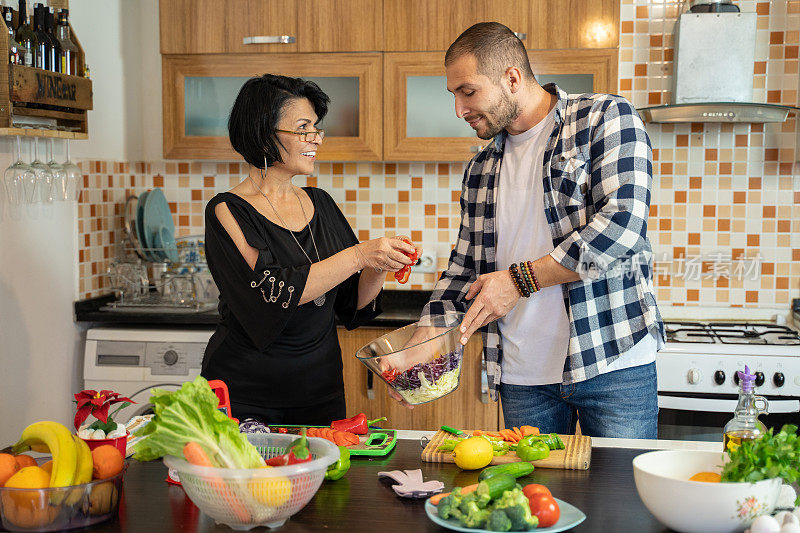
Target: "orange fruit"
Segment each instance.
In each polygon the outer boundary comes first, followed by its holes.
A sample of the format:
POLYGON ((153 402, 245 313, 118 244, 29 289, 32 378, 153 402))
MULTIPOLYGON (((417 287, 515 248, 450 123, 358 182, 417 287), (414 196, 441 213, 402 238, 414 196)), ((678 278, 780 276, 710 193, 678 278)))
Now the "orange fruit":
POLYGON ((53 464, 52 460, 50 460, 40 465, 40 469, 41 468, 46 471, 52 475, 52 472, 53 464))
POLYGON ((721 475, 717 473, 711 472, 700 472, 688 478, 691 481, 717 483, 721 481, 721 475))
POLYGON ((0 486, 3 486, 20 468, 15 459, 12 455, 4 453, 0 454, 0 486))
POLYGON ((114 476, 120 473, 124 466, 124 459, 120 451, 111 445, 103 445, 92 450, 93 470, 93 479, 106 479, 114 476))
POLYGON ((56 506, 51 506, 43 492, 41 497, 37 496, 37 498, 28 500, 28 505, 19 505, 14 497, 10 492, 7 491, 0 494, 0 506, 2 506, 2 513, 6 520, 22 528, 31 529, 39 529, 52 523, 59 514, 60 508, 56 506))
MULTIPOLYGON (((4 485, 5 488, 13 488, 34 489, 49 488, 51 475, 41 468, 36 466, 29 466, 21 469, 10 478, 4 485)), ((39 507, 41 502, 47 503, 47 498, 44 492, 34 491, 9 491, 11 497, 20 507, 33 508, 39 507)))
POLYGON ((37 462, 30 456, 23 454, 15 455, 15 459, 20 469, 26 467, 33 466, 37 466, 37 462))

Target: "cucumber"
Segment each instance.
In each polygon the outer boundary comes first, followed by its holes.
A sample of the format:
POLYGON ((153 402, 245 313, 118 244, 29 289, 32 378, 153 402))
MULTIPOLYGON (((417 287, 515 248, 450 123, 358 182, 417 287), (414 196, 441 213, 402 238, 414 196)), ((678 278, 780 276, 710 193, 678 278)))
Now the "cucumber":
POLYGON ((508 474, 499 474, 479 482, 476 491, 476 495, 482 497, 492 500, 499 498, 506 490, 512 490, 516 485, 516 478, 508 474))
POLYGON ((534 470, 534 466, 530 462, 522 461, 502 464, 486 468, 479 474, 478 480, 481 481, 485 480, 500 474, 507 474, 517 478, 531 474, 534 470))

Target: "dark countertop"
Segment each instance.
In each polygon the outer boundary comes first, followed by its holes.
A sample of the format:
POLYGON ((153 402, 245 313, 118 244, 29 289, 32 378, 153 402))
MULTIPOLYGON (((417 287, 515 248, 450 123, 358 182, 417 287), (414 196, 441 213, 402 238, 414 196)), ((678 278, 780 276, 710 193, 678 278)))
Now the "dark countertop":
MULTIPOLYGON (((420 460, 421 447, 416 440, 399 440, 395 451, 385 458, 367 459, 354 457, 350 471, 341 481, 324 482, 315 496, 304 509, 289 519, 278 531, 287 532, 327 531, 442 532, 448 531, 431 522, 424 511, 424 500, 411 500, 400 498, 390 489, 390 481, 378 479, 377 472, 421 468, 424 480, 437 479, 443 481, 447 490, 477 482, 478 471, 462 471, 453 464, 425 463, 420 460)), ((593 448, 592 465, 588 471, 537 469, 530 477, 522 479, 523 484, 538 483, 546 485, 555 497, 573 504, 587 515, 587 519, 571 531, 580 532, 667 532, 647 510, 636 493, 631 460, 646 450, 614 448, 593 448)), ((199 511, 185 495, 182 488, 165 482, 166 468, 161 462, 143 463, 132 461, 126 474, 119 516, 114 521, 92 527, 95 532, 233 531, 225 525, 215 525, 213 520, 199 511)))
MULTIPOLYGON (((75 302, 74 306, 76 322, 84 322, 113 325, 164 326, 212 326, 218 323, 219 317, 216 307, 204 312, 182 313, 163 313, 143 312, 134 310, 118 311, 100 310, 103 306, 114 301, 114 295, 110 294, 75 302)), ((431 291, 409 291, 385 290, 383 297, 383 313, 367 325, 379 327, 400 327, 416 321, 423 307, 430 297, 431 291)))

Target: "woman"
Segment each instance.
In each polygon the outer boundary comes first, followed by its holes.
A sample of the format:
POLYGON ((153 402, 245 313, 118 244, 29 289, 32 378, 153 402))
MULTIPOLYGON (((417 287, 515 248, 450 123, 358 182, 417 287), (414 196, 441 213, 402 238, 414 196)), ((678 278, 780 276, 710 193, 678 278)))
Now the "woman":
POLYGON ((329 98, 314 82, 267 74, 246 81, 237 97, 228 122, 231 145, 251 165, 249 175, 231 190, 213 197, 206 208, 206 256, 211 273, 220 291, 220 322, 205 352, 202 375, 208 379, 222 379, 229 387, 232 414, 241 420, 253 418, 267 424, 325 425, 346 415, 341 355, 336 331, 335 314, 350 330, 380 313, 379 296, 387 270, 396 271, 411 262, 405 254, 416 250, 398 238, 381 238, 360 243, 332 198, 323 189, 293 186, 292 176, 312 174, 316 152, 325 133, 315 127, 326 115, 329 98))

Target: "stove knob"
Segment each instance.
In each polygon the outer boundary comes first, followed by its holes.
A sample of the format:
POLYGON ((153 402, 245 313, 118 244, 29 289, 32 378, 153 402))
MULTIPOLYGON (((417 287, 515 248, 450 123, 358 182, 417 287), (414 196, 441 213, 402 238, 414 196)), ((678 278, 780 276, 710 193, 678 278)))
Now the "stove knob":
POLYGON ((726 377, 725 372, 721 370, 719 370, 715 372, 714 376, 714 380, 717 385, 723 385, 725 381, 726 377))
POLYGON ((700 380, 700 372, 698 369, 694 368, 689 371, 687 378, 689 383, 692 384, 697 384, 700 380))
POLYGON ((765 377, 763 373, 764 372, 757 371, 755 374, 755 385, 757 386, 761 386, 763 385, 765 381, 765 377))
POLYGON ((738 374, 739 373, 734 372, 734 378, 733 378, 735 385, 737 385, 738 387, 740 380, 738 374))
POLYGON ((784 385, 785 381, 785 377, 783 373, 779 372, 778 372, 774 374, 773 378, 773 382, 776 387, 781 387, 784 385))
POLYGON ((164 353, 163 358, 165 364, 170 365, 174 365, 178 360, 178 355, 176 351, 172 350, 169 350, 164 353))

